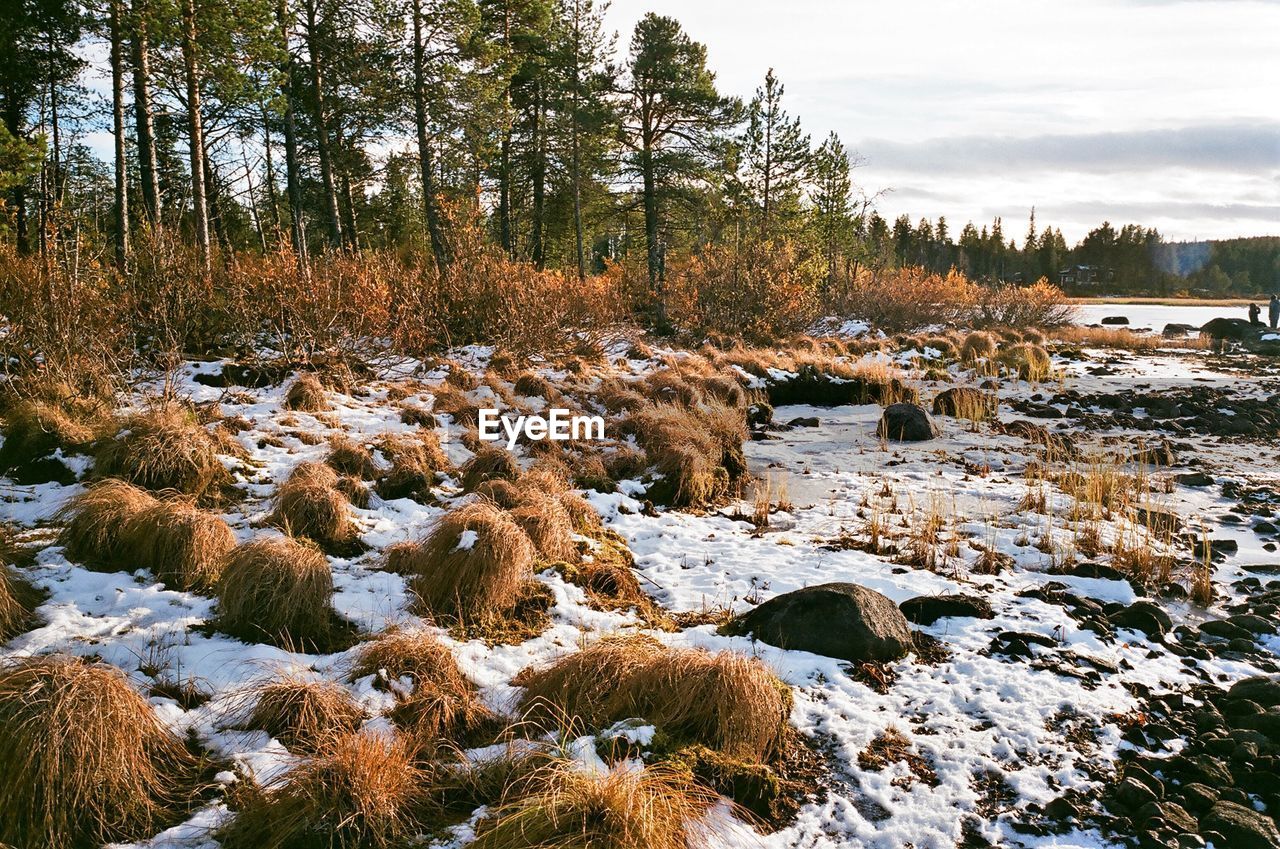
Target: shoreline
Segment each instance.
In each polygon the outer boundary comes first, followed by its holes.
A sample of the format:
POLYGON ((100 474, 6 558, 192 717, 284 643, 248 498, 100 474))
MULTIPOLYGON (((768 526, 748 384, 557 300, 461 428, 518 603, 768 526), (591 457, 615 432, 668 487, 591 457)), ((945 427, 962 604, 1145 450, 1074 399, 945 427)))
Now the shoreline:
POLYGON ((1075 297, 1068 298, 1068 302, 1073 305, 1109 305, 1211 307, 1246 307, 1252 303, 1257 303, 1261 306, 1267 303, 1269 295, 1253 299, 1243 298, 1205 298, 1149 297, 1137 296, 1133 297, 1119 296, 1075 297))

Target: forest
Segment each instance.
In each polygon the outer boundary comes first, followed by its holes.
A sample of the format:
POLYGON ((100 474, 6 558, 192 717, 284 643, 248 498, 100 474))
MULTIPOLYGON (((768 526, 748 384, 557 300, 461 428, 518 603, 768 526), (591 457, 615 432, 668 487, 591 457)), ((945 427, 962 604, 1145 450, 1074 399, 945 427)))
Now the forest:
MULTIPOLYGON (((1273 287, 1280 256, 1275 238, 1178 245, 1139 225, 1100 225, 1072 248, 1058 229, 1031 222, 1019 241, 998 220, 955 230, 944 218, 886 221, 875 208, 882 195, 853 180, 862 159, 834 133, 815 138, 787 109, 785 84, 769 69, 748 101, 721 92, 705 50, 674 19, 649 13, 621 43, 594 0, 14 0, 0 25, 0 238, 12 259, 3 287, 26 292, 33 274, 133 289, 133 301, 154 301, 137 286, 189 276, 229 292, 235 277, 321 276, 453 280, 456 292, 478 293, 483 270, 566 291, 561 302, 581 302, 578 284, 609 295, 609 308, 656 326, 792 333, 815 317, 882 302, 903 275, 941 286, 953 272, 978 286, 974 293, 1045 281, 1073 293, 1252 293, 1273 287), (114 142, 110 162, 96 157, 87 142, 105 130, 114 142), (1071 269, 1088 266, 1097 282, 1082 286, 1071 269)), ((192 308, 191 293, 166 295, 206 325, 227 303, 192 308)))

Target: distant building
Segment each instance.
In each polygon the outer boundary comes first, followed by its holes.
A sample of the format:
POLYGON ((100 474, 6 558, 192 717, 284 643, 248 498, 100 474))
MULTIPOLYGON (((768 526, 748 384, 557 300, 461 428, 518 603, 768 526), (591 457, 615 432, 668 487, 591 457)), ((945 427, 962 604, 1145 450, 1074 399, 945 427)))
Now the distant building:
POLYGON ((1115 273, 1113 269, 1095 266, 1083 265, 1076 265, 1059 270, 1059 282, 1064 285, 1100 285, 1106 283, 1113 283, 1115 279, 1115 273))

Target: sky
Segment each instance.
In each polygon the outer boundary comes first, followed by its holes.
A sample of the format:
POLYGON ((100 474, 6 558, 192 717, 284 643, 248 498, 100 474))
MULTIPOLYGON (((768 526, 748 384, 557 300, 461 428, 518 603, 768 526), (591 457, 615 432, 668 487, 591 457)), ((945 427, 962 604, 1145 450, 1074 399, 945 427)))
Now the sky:
POLYGON ((1073 244, 1104 220, 1156 227, 1168 239, 1184 240, 1280 234, 1280 0, 1020 0, 891 0, 614 0, 608 18, 625 53, 635 22, 648 11, 678 18, 693 38, 704 43, 722 91, 748 99, 771 66, 786 87, 786 107, 818 142, 832 130, 864 161, 854 179, 869 195, 884 191, 875 204, 884 217, 946 218, 953 234, 969 219, 980 225, 1000 215, 1006 234, 1022 242, 1033 206, 1040 226, 1053 225, 1073 244))

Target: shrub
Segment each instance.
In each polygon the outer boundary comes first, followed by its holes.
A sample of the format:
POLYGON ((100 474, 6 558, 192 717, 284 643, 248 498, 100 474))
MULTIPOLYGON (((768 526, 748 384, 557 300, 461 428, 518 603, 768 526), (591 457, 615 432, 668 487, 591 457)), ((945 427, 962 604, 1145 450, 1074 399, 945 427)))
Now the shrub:
POLYGON ((340 481, 333 470, 320 464, 304 462, 297 466, 276 494, 274 510, 270 518, 271 523, 291 534, 309 538, 326 547, 337 547, 351 544, 357 536, 357 530, 351 520, 348 497, 338 489, 340 481))
POLYGON ((398 847, 425 830, 425 774, 414 760, 411 746, 401 737, 388 738, 375 732, 358 732, 328 740, 316 755, 287 773, 282 781, 249 798, 233 820, 215 835, 224 849, 300 849, 313 846, 372 849, 398 847))
POLYGON ((456 509, 441 518, 406 566, 412 574, 410 585, 427 611, 466 620, 483 619, 510 613, 518 604, 524 585, 533 574, 534 548, 525 532, 506 514, 491 504, 482 501, 456 509))
POLYGON ((331 737, 358 730, 366 715, 346 688, 329 681, 285 675, 256 686, 258 697, 247 723, 249 727, 266 731, 292 751, 314 752, 331 737))
POLYGON ((1025 327, 1056 327, 1072 323, 1075 317, 1075 310, 1063 292, 1043 278, 1028 286, 1010 285, 981 289, 973 321, 976 326, 1025 327))
POLYGON ((191 409, 175 404, 166 404, 127 419, 122 430, 98 450, 95 471, 103 476, 115 476, 152 490, 172 489, 197 497, 206 495, 214 486, 228 481, 229 475, 219 459, 217 441, 197 420, 191 409))
POLYGON ((819 315, 818 287, 823 271, 821 261, 798 245, 785 240, 748 243, 740 247, 712 245, 686 260, 677 264, 667 273, 667 315, 672 322, 686 329, 732 333, 744 338, 768 341, 798 332, 811 324, 819 315))
POLYGON ((168 586, 186 591, 212 589, 216 584, 226 556, 236 544, 234 533, 221 517, 201 511, 188 501, 173 499, 157 502, 133 514, 122 527, 123 547, 136 565, 148 569, 168 586))
POLYGON ((65 547, 68 558, 90 568, 112 570, 120 568, 128 562, 128 551, 126 529, 135 517, 157 505, 155 497, 142 489, 120 480, 110 479, 95 484, 85 491, 71 498, 59 511, 56 518, 66 523, 59 536, 59 543, 65 547))
POLYGON ((894 270, 862 275, 852 284, 843 310, 867 321, 874 327, 889 332, 912 331, 928 325, 960 323, 968 319, 978 296, 977 287, 962 275, 955 271, 943 276, 913 266, 894 270))
POLYGON ((515 682, 527 688, 519 706, 528 718, 548 728, 577 719, 596 730, 627 718, 641 717, 676 739, 706 745, 736 757, 766 760, 780 747, 791 707, 791 692, 760 661, 730 652, 714 654, 703 650, 668 647, 645 635, 607 638, 540 669, 524 674, 515 682))
POLYGON ((304 412, 319 412, 331 409, 325 390, 318 377, 310 372, 300 373, 286 392, 283 407, 288 410, 304 412))
POLYGON ((513 481, 520 477, 521 470, 513 454, 502 447, 494 445, 484 445, 462 468, 462 487, 468 491, 473 491, 483 482, 499 479, 513 481))
POLYGON ((113 666, 57 655, 10 660, 0 666, 0 793, 4 814, 0 818, 0 842, 21 849, 82 846, 131 841, 149 837, 173 821, 188 799, 199 766, 178 737, 159 720, 146 701, 113 666))
POLYGON ((253 641, 261 640, 281 644, 320 645, 332 636, 334 623, 331 602, 333 591, 332 575, 327 559, 319 550, 286 537, 258 538, 238 546, 229 554, 217 587, 219 602, 218 626, 229 634, 253 641))
POLYGON ((542 849, 636 849, 686 849, 691 846, 707 845, 714 828, 706 819, 707 810, 720 801, 718 795, 694 783, 686 773, 659 766, 635 769, 624 766, 606 771, 586 769, 575 763, 556 762, 514 782, 519 791, 477 826, 473 849, 519 849, 527 846, 542 849))

